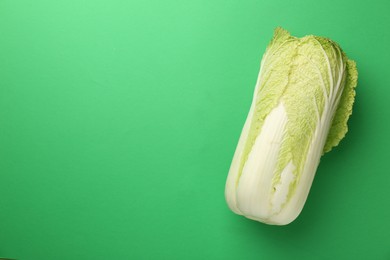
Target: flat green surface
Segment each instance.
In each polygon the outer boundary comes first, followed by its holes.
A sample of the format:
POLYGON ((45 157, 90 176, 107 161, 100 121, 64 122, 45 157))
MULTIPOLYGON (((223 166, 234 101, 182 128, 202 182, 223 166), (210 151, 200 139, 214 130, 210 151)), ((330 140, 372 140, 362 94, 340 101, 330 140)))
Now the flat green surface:
POLYGON ((243 1, 77 0, 58 1, 48 0, 0 0, 0 256, 28 260, 97 259, 390 259, 390 77, 389 65, 390 57, 390 1, 378 1, 243 1), (283 26, 297 36, 312 34, 330 37, 341 45, 350 58, 356 60, 360 72, 355 109, 349 124, 350 131, 339 147, 323 157, 307 203, 300 217, 290 225, 283 227, 269 226, 246 219, 229 211, 224 200, 224 185, 235 147, 249 107, 262 55, 276 26, 283 26))

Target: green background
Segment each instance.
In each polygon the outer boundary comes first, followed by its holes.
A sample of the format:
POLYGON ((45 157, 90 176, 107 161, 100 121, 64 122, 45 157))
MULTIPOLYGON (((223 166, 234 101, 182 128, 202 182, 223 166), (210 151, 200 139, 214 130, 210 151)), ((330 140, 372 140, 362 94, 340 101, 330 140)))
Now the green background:
POLYGON ((273 0, 249 1, 203 0, 197 1, 161 0, 72 0, 64 1, 42 0, 0 0, 0 256, 27 260, 98 259, 390 259, 390 137, 390 82, 389 62, 390 29, 390 1, 289 1, 273 0), (323 157, 305 208, 296 221, 285 227, 270 226, 248 220, 229 211, 224 200, 225 180, 240 132, 249 108, 261 58, 276 26, 282 26, 298 37, 310 34, 330 37, 341 45, 350 58, 357 62, 359 71, 357 95, 348 135, 337 148, 323 157))

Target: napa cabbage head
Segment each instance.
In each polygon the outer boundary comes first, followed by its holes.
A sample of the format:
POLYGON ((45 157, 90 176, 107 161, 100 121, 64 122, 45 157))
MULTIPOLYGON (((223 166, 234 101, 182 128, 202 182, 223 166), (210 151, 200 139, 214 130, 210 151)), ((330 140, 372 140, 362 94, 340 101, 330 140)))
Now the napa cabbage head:
POLYGON ((229 207, 236 213, 265 223, 281 225, 288 224, 298 216, 302 209, 308 195, 321 155, 329 151, 340 142, 347 132, 347 122, 352 112, 357 81, 357 71, 355 62, 349 59, 337 43, 327 38, 310 35, 302 38, 295 37, 282 28, 277 28, 272 39, 263 56, 250 110, 235 152, 226 183, 225 196, 229 207))

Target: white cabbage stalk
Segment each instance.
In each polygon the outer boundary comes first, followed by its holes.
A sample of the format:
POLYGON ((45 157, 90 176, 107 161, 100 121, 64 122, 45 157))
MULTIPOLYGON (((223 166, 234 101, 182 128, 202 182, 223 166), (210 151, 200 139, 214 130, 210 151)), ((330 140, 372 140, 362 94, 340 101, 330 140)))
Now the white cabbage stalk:
POLYGON ((278 27, 263 57, 251 107, 239 140, 226 183, 225 196, 231 210, 248 218, 269 224, 284 225, 294 220, 302 210, 310 189, 321 156, 337 145, 347 132, 347 121, 352 112, 357 80, 357 72, 355 62, 348 59, 337 43, 325 38, 310 35, 302 38, 293 37, 284 29, 278 27))

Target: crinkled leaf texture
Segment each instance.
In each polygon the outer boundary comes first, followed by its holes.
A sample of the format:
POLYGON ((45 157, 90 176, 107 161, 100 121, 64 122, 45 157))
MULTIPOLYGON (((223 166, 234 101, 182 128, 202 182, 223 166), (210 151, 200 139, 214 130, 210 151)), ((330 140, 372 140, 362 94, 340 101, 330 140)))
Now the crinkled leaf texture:
POLYGON ((357 81, 357 71, 355 62, 348 59, 338 44, 327 38, 310 35, 302 38, 293 37, 284 29, 278 27, 263 57, 251 107, 239 140, 226 183, 225 195, 228 205, 234 212, 255 220, 270 224, 283 225, 290 223, 300 214, 307 197, 322 154, 329 151, 340 142, 347 132, 347 122, 352 112, 357 81))

